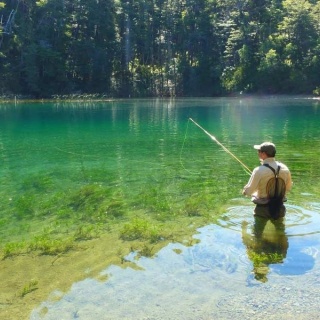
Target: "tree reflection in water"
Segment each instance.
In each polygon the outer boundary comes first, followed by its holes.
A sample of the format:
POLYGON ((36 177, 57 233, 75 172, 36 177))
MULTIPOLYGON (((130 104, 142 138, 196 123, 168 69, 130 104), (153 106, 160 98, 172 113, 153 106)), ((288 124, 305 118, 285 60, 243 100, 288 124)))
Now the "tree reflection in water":
POLYGON ((248 223, 244 221, 242 224, 242 240, 247 249, 248 258, 253 262, 253 268, 254 278, 261 282, 267 282, 268 280, 267 276, 269 272, 269 264, 278 264, 283 263, 286 257, 289 244, 288 243, 288 238, 285 231, 285 226, 283 220, 283 218, 276 220, 259 217, 255 217, 252 231, 250 234, 247 230, 248 223))

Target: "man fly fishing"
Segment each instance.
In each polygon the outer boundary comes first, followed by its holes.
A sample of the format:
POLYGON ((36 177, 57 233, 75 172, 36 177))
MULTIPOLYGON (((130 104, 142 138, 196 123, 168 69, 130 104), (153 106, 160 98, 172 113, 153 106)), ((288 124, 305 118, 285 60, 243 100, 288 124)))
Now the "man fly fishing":
POLYGON ((286 210, 283 204, 286 200, 286 194, 290 191, 292 184, 291 174, 287 166, 275 160, 276 148, 274 144, 270 142, 265 142, 259 145, 254 145, 254 149, 258 150, 258 155, 261 162, 260 166, 254 169, 248 182, 243 190, 243 194, 252 197, 252 200, 256 205, 254 212, 255 216, 276 219, 284 217, 286 210))
POLYGON ((282 203, 286 201, 286 194, 290 191, 292 184, 291 174, 287 166, 275 160, 276 148, 274 144, 270 142, 265 142, 259 145, 254 145, 254 149, 258 150, 258 155, 261 162, 260 166, 255 168, 252 173, 248 167, 229 150, 212 135, 192 119, 188 118, 192 122, 236 160, 240 163, 246 172, 251 176, 247 184, 243 190, 243 194, 252 197, 252 201, 256 204, 254 215, 257 217, 271 218, 275 220, 285 216, 286 207, 282 203))

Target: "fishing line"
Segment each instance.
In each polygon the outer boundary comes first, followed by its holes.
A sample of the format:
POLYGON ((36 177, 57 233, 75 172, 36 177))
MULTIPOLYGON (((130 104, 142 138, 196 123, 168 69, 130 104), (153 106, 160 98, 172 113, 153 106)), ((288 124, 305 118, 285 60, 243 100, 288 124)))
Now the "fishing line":
POLYGON ((187 126, 185 133, 183 142, 180 152, 180 163, 183 169, 189 173, 190 174, 199 174, 199 172, 192 172, 186 168, 185 167, 182 161, 182 153, 184 149, 186 140, 187 139, 187 135, 189 126, 189 121, 188 119, 187 126))
POLYGON ((215 142, 226 152, 230 155, 237 161, 241 164, 243 168, 248 175, 251 175, 251 170, 239 159, 229 150, 221 143, 212 135, 207 131, 191 118, 188 119, 191 121, 198 127, 206 134, 215 142))

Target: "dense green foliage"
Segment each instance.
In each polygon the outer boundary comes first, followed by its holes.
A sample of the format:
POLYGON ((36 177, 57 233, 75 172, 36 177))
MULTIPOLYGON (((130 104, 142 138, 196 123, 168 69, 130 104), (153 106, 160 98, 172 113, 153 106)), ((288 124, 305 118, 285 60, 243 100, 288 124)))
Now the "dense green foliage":
POLYGON ((88 94, 97 94, 110 97, 191 96, 215 96, 232 92, 287 93, 320 93, 320 0, 127 0, 0 0, 0 95, 18 94, 35 97, 49 97, 53 95, 88 94))

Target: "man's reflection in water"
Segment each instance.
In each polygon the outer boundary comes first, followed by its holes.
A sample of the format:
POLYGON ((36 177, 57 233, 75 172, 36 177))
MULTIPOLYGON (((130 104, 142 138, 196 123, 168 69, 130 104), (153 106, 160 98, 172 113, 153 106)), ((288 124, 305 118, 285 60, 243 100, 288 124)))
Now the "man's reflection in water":
POLYGON ((253 271, 255 279, 262 282, 266 282, 270 264, 275 264, 282 263, 286 257, 288 248, 288 239, 285 232, 285 226, 282 218, 276 220, 255 216, 252 234, 247 232, 247 222, 242 222, 242 240, 247 249, 248 258, 253 262, 253 271))

